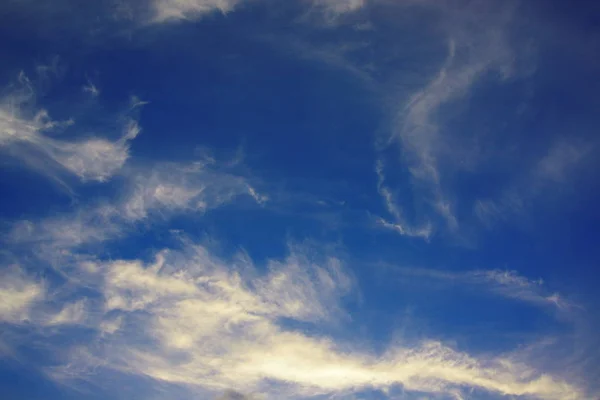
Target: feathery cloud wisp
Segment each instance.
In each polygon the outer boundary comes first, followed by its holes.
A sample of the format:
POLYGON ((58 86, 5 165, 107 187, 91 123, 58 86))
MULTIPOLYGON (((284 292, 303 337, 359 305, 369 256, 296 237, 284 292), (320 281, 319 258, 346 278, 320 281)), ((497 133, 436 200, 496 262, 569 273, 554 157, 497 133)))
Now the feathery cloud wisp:
POLYGON ((82 181, 94 181, 103 182, 108 180, 122 168, 129 157, 129 142, 135 138, 141 131, 136 121, 130 120, 124 125, 122 135, 119 139, 113 141, 97 137, 89 137, 84 139, 62 140, 49 136, 48 132, 73 125, 73 121, 60 122, 52 120, 46 111, 42 109, 32 114, 28 114, 31 110, 28 104, 34 97, 33 89, 28 78, 21 74, 19 80, 22 88, 8 95, 0 100, 0 149, 21 160, 27 165, 42 173, 53 175, 66 171, 76 176, 82 181))
POLYGON ((454 148, 452 133, 444 129, 443 106, 466 96, 476 82, 490 72, 496 72, 503 78, 510 76, 513 52, 508 43, 504 26, 505 22, 501 12, 494 19, 489 16, 496 13, 484 8, 483 12, 474 6, 477 11, 472 11, 470 6, 458 9, 451 8, 447 2, 432 3, 424 2, 427 7, 435 9, 444 14, 443 28, 448 42, 448 53, 444 62, 435 76, 420 90, 413 94, 405 104, 399 108, 395 121, 396 126, 389 142, 398 141, 413 178, 429 190, 429 201, 436 212, 445 219, 448 227, 453 230, 457 229, 459 224, 444 188, 441 168, 443 163, 451 165, 453 169, 460 169, 461 157, 454 159, 458 149, 454 148))
POLYGON ((426 240, 428 240, 432 232, 432 227, 430 223, 427 223, 420 227, 412 227, 408 225, 395 202, 392 194, 389 188, 384 185, 385 178, 383 168, 383 164, 381 160, 377 160, 375 171, 377 175, 377 189, 384 201, 385 206, 389 214, 393 216, 395 222, 389 222, 383 218, 379 218, 376 220, 379 225, 387 229, 395 231, 401 235, 412 237, 421 237, 426 240))
POLYGON ((455 271, 448 271, 424 268, 393 268, 394 273, 413 279, 431 280, 469 286, 493 293, 500 296, 540 306, 549 306, 561 311, 571 310, 574 305, 557 293, 548 292, 542 279, 530 279, 519 274, 515 271, 505 270, 476 270, 459 272, 455 271))
POLYGON ((192 18, 197 18, 206 14, 217 11, 224 13, 232 11, 236 5, 243 0, 153 0, 154 15, 154 22, 174 21, 192 18))
POLYGON ((199 162, 187 164, 169 163, 158 164, 151 168, 133 168, 124 173, 125 181, 124 194, 113 203, 102 202, 77 208, 71 213, 47 217, 38 221, 20 221, 14 227, 7 239, 13 243, 36 243, 55 250, 76 247, 84 244, 97 243, 117 238, 129 230, 136 223, 153 218, 162 219, 185 212, 202 213, 230 202, 238 196, 247 195, 261 205, 266 200, 266 196, 261 194, 244 178, 212 167, 206 163, 199 162))

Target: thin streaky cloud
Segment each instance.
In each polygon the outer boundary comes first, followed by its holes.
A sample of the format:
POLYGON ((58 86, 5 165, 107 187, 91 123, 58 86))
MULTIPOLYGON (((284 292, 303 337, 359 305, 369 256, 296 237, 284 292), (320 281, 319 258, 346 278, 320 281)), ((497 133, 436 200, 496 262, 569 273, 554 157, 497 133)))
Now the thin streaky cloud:
POLYGON ((163 22, 174 21, 198 18, 210 13, 215 12, 227 13, 233 11, 237 4, 244 0, 153 0, 154 22, 163 22))
POLYGON ((490 21, 490 10, 472 12, 467 6, 463 9, 455 9, 444 2, 435 5, 424 1, 423 5, 444 14, 442 26, 447 38, 447 56, 437 73, 424 87, 416 92, 403 104, 397 106, 398 112, 394 120, 395 125, 388 143, 399 142, 404 161, 408 164, 410 173, 416 181, 429 187, 429 202, 434 210, 445 220, 449 229, 454 230, 458 229, 459 223, 443 182, 441 168, 448 163, 455 169, 460 169, 461 158, 452 156, 457 152, 461 154, 465 152, 453 147, 452 134, 445 130, 442 108, 449 103, 457 101, 467 96, 476 82, 488 72, 495 71, 504 79, 510 76, 513 53, 505 37, 503 17, 496 21, 490 21), (481 25, 487 21, 494 29, 481 25))
POLYGON ((432 233, 432 227, 430 223, 427 223, 420 227, 412 227, 408 225, 396 203, 390 190, 385 184, 384 166, 382 160, 377 160, 375 170, 377 177, 377 189, 384 202, 386 209, 390 215, 394 218, 394 222, 387 221, 386 219, 380 217, 376 219, 376 223, 384 228, 392 230, 404 236, 421 237, 427 241, 432 233))
MULTIPOLYGON (((172 22, 197 19, 212 13, 217 12, 225 14, 235 11, 236 7, 244 3, 249 3, 251 0, 152 0, 153 15, 152 21, 156 23, 172 22)), ((341 15, 357 11, 365 5, 365 0, 310 0, 305 3, 324 13, 330 18, 334 18, 341 15)))
POLYGON ((495 269, 491 270, 474 270, 461 272, 423 268, 392 267, 392 273, 413 279, 433 280, 440 282, 469 286, 493 293, 500 296, 540 306, 550 306, 561 311, 571 310, 576 306, 559 294, 548 291, 542 279, 532 279, 519 275, 516 271, 495 269))
POLYGON ((185 164, 179 163, 160 163, 147 168, 133 168, 123 173, 125 178, 121 196, 110 202, 102 201, 95 204, 79 206, 69 213, 55 215, 36 221, 21 220, 16 223, 6 241, 15 244, 35 244, 43 247, 50 251, 73 248, 87 244, 100 243, 121 237, 132 229, 139 222, 161 220, 183 213, 200 215, 209 210, 231 202, 237 197, 247 195, 260 205, 267 201, 267 196, 259 192, 245 178, 221 170, 203 162, 199 161, 185 164))
POLYGON ((29 80, 22 74, 19 78, 21 87, 0 100, 0 149, 38 171, 54 178, 62 173, 67 172, 77 177, 84 182, 90 181, 105 182, 118 172, 125 164, 129 157, 130 142, 140 133, 141 129, 135 120, 130 119, 124 123, 120 138, 113 140, 97 137, 68 140, 51 137, 47 133, 73 126, 73 120, 61 121, 53 121, 45 109, 36 109, 29 104, 36 98, 29 80))

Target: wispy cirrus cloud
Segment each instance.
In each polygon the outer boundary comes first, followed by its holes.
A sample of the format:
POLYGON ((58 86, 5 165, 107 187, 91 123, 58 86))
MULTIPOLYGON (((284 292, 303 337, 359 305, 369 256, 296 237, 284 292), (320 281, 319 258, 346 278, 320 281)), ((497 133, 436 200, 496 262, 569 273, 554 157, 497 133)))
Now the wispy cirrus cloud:
POLYGON ((102 201, 92 204, 77 207, 70 213, 52 216, 36 221, 18 221, 6 239, 13 244, 36 244, 56 250, 76 247, 86 244, 97 243, 118 238, 132 229, 135 224, 145 220, 161 220, 177 214, 188 213, 200 214, 232 201, 237 197, 247 195, 260 204, 267 200, 266 196, 260 193, 244 178, 213 166, 208 163, 199 161, 188 163, 161 163, 148 167, 131 168, 123 174, 125 178, 121 196, 113 201, 102 201))
POLYGON ((88 80, 87 84, 83 85, 82 87, 82 91, 90 94, 90 96, 94 97, 98 97, 100 94, 100 90, 92 81, 88 80))
MULTIPOLYGON (((215 12, 226 14, 235 10, 239 5, 250 2, 248 0, 152 0, 153 22, 163 22, 184 20, 197 19, 208 14, 215 12)), ((313 8, 325 13, 331 18, 358 10, 365 5, 365 0, 310 0, 305 2, 313 8)))
POLYGON ((576 306, 559 294, 546 288, 542 279, 531 279, 521 275, 512 270, 501 270, 497 269, 489 270, 453 271, 423 268, 392 268, 392 271, 402 277, 416 279, 415 284, 424 281, 436 281, 452 285, 456 284, 469 287, 519 301, 535 305, 551 307, 561 311, 571 311, 576 306))
POLYGON ((72 126, 76 123, 72 120, 62 121, 53 121, 45 109, 36 109, 34 102, 36 94, 32 84, 25 74, 21 73, 16 87, 0 100, 0 149, 12 156, 21 160, 24 164, 37 171, 57 179, 62 174, 66 173, 74 175, 84 182, 89 181, 105 182, 118 172, 125 164, 129 156, 129 144, 140 132, 140 127, 134 119, 128 119, 123 125, 121 135, 116 141, 98 137, 75 138, 70 140, 53 137, 56 132, 72 126))
POLYGON ((390 188, 384 185, 385 180, 383 164, 382 160, 377 160, 375 170, 377 177, 377 185, 378 191, 382 198, 383 198, 386 209, 394 219, 393 223, 381 217, 377 219, 377 223, 383 227, 394 231, 404 236, 417 237, 421 237, 427 241, 432 233, 432 227, 430 223, 427 223, 420 227, 415 227, 409 226, 399 209, 393 197, 390 188))
POLYGON ((216 12, 226 13, 232 11, 238 3, 242 3, 242 0, 153 0, 152 4, 154 9, 154 22, 174 21, 188 19, 194 19, 209 13, 216 12))
POLYGON ((506 220, 512 216, 521 215, 529 209, 540 197, 544 197, 552 189, 559 189, 564 185, 568 184, 568 179, 579 168, 589 160, 589 155, 596 144, 561 139, 550 145, 545 153, 535 161, 529 170, 521 174, 502 189, 497 197, 480 198, 475 201, 473 211, 477 218, 487 227, 491 227, 497 222, 506 220))
POLYGON ((300 398, 345 392, 350 393, 371 388, 384 389, 400 385, 408 392, 454 396, 472 388, 502 395, 549 399, 585 399, 585 393, 575 385, 537 370, 512 355, 470 355, 432 339, 425 339, 413 346, 392 344, 382 353, 371 352, 359 343, 337 342, 334 337, 318 333, 318 327, 342 316, 341 298, 351 289, 351 281, 344 271, 343 263, 334 257, 293 246, 285 259, 269 261, 266 269, 261 273, 248 257, 242 254, 229 260, 220 259, 204 247, 185 241, 183 248, 161 251, 153 261, 131 260, 94 261, 97 265, 86 286, 88 291, 92 288, 100 294, 89 300, 96 315, 108 315, 96 319, 96 329, 103 341, 74 347, 65 365, 47 367, 48 375, 62 382, 80 378, 90 379, 89 371, 99 368, 120 371, 188 387, 218 392, 231 388, 248 393, 264 393, 267 399, 273 391, 288 398, 300 398), (283 318, 311 324, 315 333, 309 334, 286 324, 283 318), (118 313, 119 321, 107 317, 118 313))
POLYGON ((442 39, 446 41, 447 55, 436 74, 420 89, 409 96, 407 100, 396 105, 397 112, 393 118, 392 133, 387 144, 398 143, 403 157, 415 182, 415 188, 423 193, 432 210, 445 220, 446 226, 453 231, 459 229, 459 222, 455 214, 452 196, 448 194, 444 179, 448 172, 460 171, 468 158, 468 150, 457 146, 461 142, 456 134, 445 127, 447 121, 444 111, 446 106, 465 98, 480 79, 494 73, 503 80, 512 75, 512 65, 515 54, 509 43, 506 26, 510 20, 510 11, 500 10, 477 3, 461 6, 454 5, 449 2, 410 2, 413 6, 422 7, 440 15, 440 30, 442 39))

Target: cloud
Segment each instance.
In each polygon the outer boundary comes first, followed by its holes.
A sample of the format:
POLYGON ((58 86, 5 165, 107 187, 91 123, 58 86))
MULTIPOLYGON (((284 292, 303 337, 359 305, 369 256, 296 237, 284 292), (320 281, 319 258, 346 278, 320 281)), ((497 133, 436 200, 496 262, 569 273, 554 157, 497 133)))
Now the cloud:
POLYGON ((381 160, 378 160, 376 164, 377 184, 378 191, 384 201, 385 206, 389 214, 391 214, 394 218, 395 222, 390 222, 382 218, 377 218, 377 223, 383 227, 395 231, 401 235, 412 237, 421 237, 427 241, 432 233, 432 225, 429 223, 417 228, 409 226, 405 221, 400 211, 393 198, 393 196, 389 188, 384 185, 385 178, 383 168, 383 164, 381 160))
POLYGON ((444 15, 441 26, 447 42, 447 56, 437 73, 423 88, 412 94, 404 104, 400 106, 394 120, 395 126, 389 142, 399 142, 404 159, 408 163, 410 173, 418 184, 429 191, 429 201, 435 211, 446 220, 447 226, 455 231, 459 224, 444 188, 441 168, 450 166, 450 170, 461 169, 461 165, 464 161, 465 150, 455 147, 456 135, 444 128, 444 106, 467 96, 477 81, 491 72, 495 72, 502 78, 510 77, 514 54, 507 41, 506 34, 506 13, 473 7, 457 8, 451 7, 445 2, 433 3, 423 2, 424 6, 436 10, 444 15))
POLYGON ((0 270, 0 322, 5 322, 15 324, 23 323, 31 319, 31 308, 38 302, 43 300, 45 295, 45 288, 43 284, 35 281, 26 275, 22 269, 16 266, 13 266, 0 270))
MULTIPOLYGON (((96 329, 103 341, 75 346, 63 365, 49 367, 48 375, 61 380, 90 379, 90 372, 99 368, 124 372, 195 389, 218 393, 233 387, 244 393, 263 393, 269 399, 272 393, 288 398, 351 393, 373 388, 385 390, 399 385, 408 392, 456 396, 471 388, 508 396, 527 396, 540 399, 585 399, 585 393, 574 384, 536 369, 513 354, 470 355, 432 339, 425 339, 414 345, 394 341, 382 352, 371 352, 364 344, 342 341, 323 333, 322 328, 335 321, 345 321, 345 314, 341 301, 354 285, 338 258, 302 246, 291 246, 289 255, 281 260, 269 260, 265 268, 259 268, 243 253, 226 260, 217 257, 205 247, 183 240, 181 249, 164 249, 150 263, 137 259, 96 261, 95 272, 85 284, 86 290, 95 290, 100 295, 87 298, 91 308, 106 316, 96 320, 96 329), (308 324, 309 331, 289 322, 308 324)), ((522 279, 511 274, 470 274, 468 279, 498 282, 500 286, 524 286, 522 279)), ((69 305, 65 309, 74 310, 75 306, 69 305)))
POLYGON ((97 87, 97 86, 92 83, 92 82, 88 80, 88 83, 82 87, 83 92, 88 93, 93 97, 97 97, 100 95, 100 91, 97 87))
POLYGON ((151 212, 190 211, 202 212, 231 201, 234 197, 244 194, 248 195, 260 204, 267 201, 267 197, 259 193, 243 177, 234 175, 221 169, 210 160, 204 160, 187 164, 167 163, 157 165, 148 172, 144 171, 135 172, 131 175, 130 188, 121 205, 121 214, 126 218, 132 220, 144 219, 151 212))
POLYGON ((207 162, 199 161, 190 163, 159 163, 150 167, 133 168, 123 172, 124 180, 123 194, 111 203, 104 201, 82 206, 78 205, 72 212, 48 217, 37 221, 22 220, 16 223, 7 239, 9 243, 38 244, 53 252, 62 249, 74 248, 85 244, 98 243, 117 238, 130 231, 135 224, 145 220, 163 220, 177 214, 188 213, 202 213, 231 202, 237 197, 245 195, 249 196, 259 204, 263 204, 268 198, 261 194, 243 177, 235 175, 207 162))
POLYGON ((154 21, 158 22, 173 21, 197 18, 210 13, 218 11, 224 14, 233 10, 237 4, 243 0, 153 0, 154 21))
POLYGON ((123 322, 123 318, 122 316, 118 316, 118 317, 112 319, 108 319, 101 322, 99 326, 99 330, 103 333, 101 334, 106 334, 111 335, 118 331, 121 327, 123 322))
POLYGON ((473 207, 473 212, 485 226, 490 227, 500 221, 506 221, 509 217, 521 214, 529 209, 537 199, 546 195, 551 188, 556 189, 568 184, 568 177, 572 176, 577 169, 581 167, 588 158, 593 147, 590 143, 583 143, 561 139, 549 146, 547 150, 532 166, 528 171, 519 174, 518 178, 509 183, 501 192, 497 198, 481 198, 476 200, 473 207))
POLYGON ((338 15, 356 11, 362 8, 365 4, 365 0, 313 0, 313 4, 318 7, 322 7, 329 13, 338 15))
MULTIPOLYGON (((225 14, 234 11, 239 4, 249 1, 247 0, 152 0, 153 16, 153 22, 160 22, 176 21, 192 19, 197 19, 214 12, 218 12, 225 14)), ((321 10, 332 17, 356 11, 365 6, 365 0, 311 0, 312 5, 321 10)))
POLYGON ((129 157, 129 144, 141 131, 136 121, 130 119, 124 124, 120 138, 113 141, 98 137, 88 137, 84 139, 63 140, 52 137, 49 133, 72 126, 74 122, 70 120, 62 122, 52 120, 46 110, 42 109, 31 112, 33 102, 35 95, 32 84, 23 73, 19 77, 19 89, 15 90, 0 100, 0 149, 19 159, 39 172, 55 177, 60 173, 67 172, 76 176, 83 182, 89 181, 106 182, 122 168, 129 157))
POLYGON ((572 143, 564 140, 553 144, 549 149, 546 155, 541 158, 535 166, 532 172, 533 178, 537 184, 556 183, 564 182, 569 172, 576 166, 588 155, 591 150, 590 144, 572 143))
POLYGON ((79 301, 65 305, 59 313, 51 317, 46 323, 48 325, 76 325, 81 324, 85 320, 86 314, 85 305, 85 301, 81 300, 79 301))
POLYGON ((557 293, 548 292, 542 279, 530 279, 510 270, 475 270, 458 272, 424 268, 392 268, 393 272, 405 277, 445 282, 452 284, 467 285, 508 298, 540 306, 548 306, 563 311, 571 310, 576 306, 557 293))

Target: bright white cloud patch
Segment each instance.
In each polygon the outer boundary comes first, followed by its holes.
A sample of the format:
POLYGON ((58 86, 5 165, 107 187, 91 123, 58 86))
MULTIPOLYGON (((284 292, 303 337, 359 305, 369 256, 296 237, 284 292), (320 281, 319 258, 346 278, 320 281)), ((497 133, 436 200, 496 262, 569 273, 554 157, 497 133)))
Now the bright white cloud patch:
MULTIPOLYGON (((139 260, 119 260, 97 263, 96 276, 88 283, 102 294, 102 300, 95 308, 106 313, 119 313, 118 319, 99 322, 97 329, 104 338, 102 346, 76 347, 66 368, 85 374, 88 368, 97 368, 100 358, 104 367, 128 371, 158 380, 211 390, 217 392, 233 387, 243 392, 268 391, 271 386, 287 397, 358 391, 368 388, 386 389, 399 384, 406 390, 434 394, 460 393, 465 386, 504 395, 525 396, 541 399, 583 399, 584 395, 577 387, 561 379, 541 373, 509 354, 474 356, 451 348, 437 341, 425 340, 413 347, 392 344, 380 355, 349 343, 342 345, 326 335, 308 334, 288 326, 283 318, 315 324, 328 323, 344 315, 339 300, 351 287, 351 280, 345 275, 340 260, 324 255, 311 255, 301 248, 292 248, 290 256, 281 261, 270 261, 265 272, 260 272, 244 254, 226 262, 217 258, 204 247, 189 243, 181 250, 164 250, 150 264, 139 260), (126 334, 115 334, 123 324, 128 326, 126 334)), ((66 378, 59 368, 53 367, 52 376, 66 378)))

